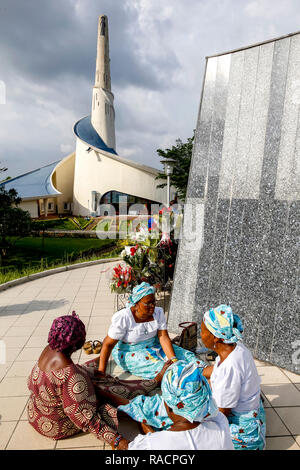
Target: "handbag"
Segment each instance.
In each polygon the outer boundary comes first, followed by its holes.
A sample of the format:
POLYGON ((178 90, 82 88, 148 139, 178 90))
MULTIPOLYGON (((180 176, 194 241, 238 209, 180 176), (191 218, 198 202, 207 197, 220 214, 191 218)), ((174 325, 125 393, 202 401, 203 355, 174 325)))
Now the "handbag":
POLYGON ((171 342, 176 345, 182 347, 183 349, 192 350, 196 348, 197 346, 197 323, 195 322, 184 322, 179 324, 179 327, 183 328, 183 329, 180 335, 176 336, 171 342))

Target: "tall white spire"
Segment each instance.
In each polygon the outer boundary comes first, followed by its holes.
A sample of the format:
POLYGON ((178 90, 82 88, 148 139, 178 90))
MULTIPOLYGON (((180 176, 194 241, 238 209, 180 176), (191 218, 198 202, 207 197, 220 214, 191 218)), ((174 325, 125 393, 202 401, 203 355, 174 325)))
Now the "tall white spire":
POLYGON ((115 114, 113 102, 114 97, 111 91, 110 65, 109 52, 108 21, 106 15, 100 15, 98 22, 97 53, 96 65, 95 84, 93 88, 93 94, 91 120, 93 126, 99 135, 108 147, 115 149, 115 114))

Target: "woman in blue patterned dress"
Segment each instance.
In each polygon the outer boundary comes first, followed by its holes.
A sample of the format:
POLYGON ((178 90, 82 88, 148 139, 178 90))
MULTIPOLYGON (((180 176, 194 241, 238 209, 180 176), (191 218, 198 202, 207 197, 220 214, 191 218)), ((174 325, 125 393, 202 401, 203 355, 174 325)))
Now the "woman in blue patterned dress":
POLYGON ((205 312, 201 326, 201 336, 203 344, 208 348, 214 350, 218 355, 214 366, 208 366, 203 371, 203 375, 210 380, 213 396, 220 410, 228 419, 233 443, 235 450, 263 450, 265 446, 265 440, 266 424, 264 408, 260 396, 260 379, 251 352, 241 343, 243 328, 242 323, 239 317, 233 313, 231 307, 226 305, 222 305, 205 312))
POLYGON ((99 363, 99 371, 105 374, 108 361, 111 354, 118 366, 136 376, 148 379, 154 378, 160 371, 168 359, 174 362, 178 360, 184 360, 188 362, 195 362, 201 367, 207 365, 202 361, 198 360, 196 356, 191 352, 172 344, 168 334, 165 316, 162 308, 155 306, 155 288, 144 282, 133 289, 132 294, 126 307, 113 315, 112 322, 107 335, 103 343, 99 363))

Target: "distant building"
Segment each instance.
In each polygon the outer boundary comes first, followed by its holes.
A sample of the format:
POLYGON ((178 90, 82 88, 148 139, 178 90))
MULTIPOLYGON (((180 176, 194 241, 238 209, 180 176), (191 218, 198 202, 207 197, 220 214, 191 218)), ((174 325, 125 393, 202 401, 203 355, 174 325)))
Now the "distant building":
POLYGON ((127 211, 129 206, 138 203, 149 208, 151 203, 163 203, 166 199, 166 190, 156 188, 159 182, 155 179, 158 173, 157 169, 130 160, 120 156, 116 153, 115 134, 115 114, 113 102, 114 98, 111 89, 108 26, 107 17, 103 15, 99 17, 98 28, 96 70, 93 92, 91 116, 84 117, 74 124, 74 131, 76 138, 76 150, 62 160, 53 163, 19 176, 1 184, 6 189, 15 188, 22 199, 20 207, 29 211, 32 217, 46 216, 50 214, 70 214, 86 216, 104 215, 100 211, 107 213, 110 209, 103 208, 103 204, 112 204, 119 211, 119 201, 121 197, 123 211, 127 211))

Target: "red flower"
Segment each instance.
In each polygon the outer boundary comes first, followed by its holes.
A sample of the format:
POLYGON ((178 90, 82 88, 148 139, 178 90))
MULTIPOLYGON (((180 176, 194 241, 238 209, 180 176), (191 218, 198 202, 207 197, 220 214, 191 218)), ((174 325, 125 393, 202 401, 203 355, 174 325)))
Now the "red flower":
POLYGON ((155 416, 159 416, 157 415, 159 414, 156 410, 155 415, 155 416))
POLYGON ((135 355, 135 353, 132 353, 132 357, 136 356, 135 355))
POLYGON ((149 360, 149 357, 148 356, 144 357, 147 359, 145 360, 149 360))
POLYGON ((166 424, 164 420, 162 423, 162 427, 163 426, 166 424))
POLYGON ((177 405, 177 408, 180 409, 184 408, 184 404, 181 402, 180 401, 177 405))

